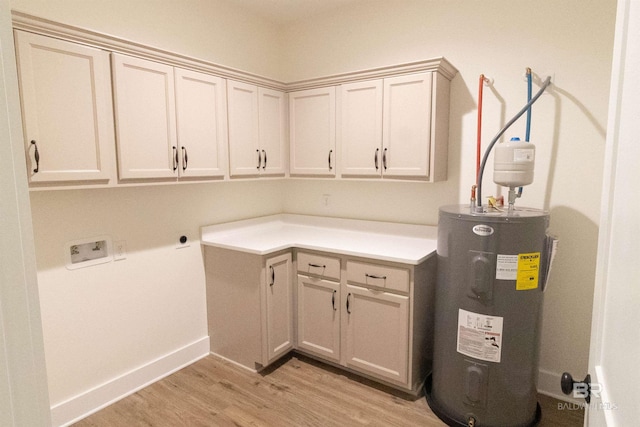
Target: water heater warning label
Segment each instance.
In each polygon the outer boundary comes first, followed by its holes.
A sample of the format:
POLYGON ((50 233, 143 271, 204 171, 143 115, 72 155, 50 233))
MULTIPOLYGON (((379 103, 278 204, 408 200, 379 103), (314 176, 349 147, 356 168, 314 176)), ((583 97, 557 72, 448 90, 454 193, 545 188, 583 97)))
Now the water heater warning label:
POLYGON ((540 252, 522 253, 516 255, 498 254, 496 262, 496 280, 516 280, 516 290, 529 290, 538 288, 538 281, 540 266, 540 252))
POLYGON ((540 265, 540 252, 536 252, 534 253, 523 253, 518 255, 518 265, 516 283, 516 290, 523 290, 538 289, 538 277, 540 265))
POLYGON ((457 343, 457 351, 462 354, 480 360, 499 363, 501 358, 502 337, 503 325, 503 317, 485 315, 464 310, 459 309, 457 343))

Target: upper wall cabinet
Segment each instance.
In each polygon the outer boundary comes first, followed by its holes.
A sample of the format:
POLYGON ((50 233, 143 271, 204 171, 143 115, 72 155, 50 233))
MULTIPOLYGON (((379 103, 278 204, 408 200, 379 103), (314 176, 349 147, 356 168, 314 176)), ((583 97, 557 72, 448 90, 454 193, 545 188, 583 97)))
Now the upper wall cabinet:
POLYGON ((105 184, 115 179, 114 156, 114 141, 109 54, 101 50, 21 31, 15 31, 17 60, 21 97, 29 182, 33 186, 49 184, 105 184))
POLYGON ((335 88, 331 87, 298 91, 289 93, 290 131, 290 175, 335 176, 336 157, 335 152, 336 113, 335 88))
POLYGON ((115 104, 119 178, 124 179, 167 178, 176 178, 179 168, 179 153, 176 130, 174 72, 172 66, 113 53, 114 100, 115 104))
POLYGON ((113 53, 113 69, 119 177, 124 180, 157 178, 222 177, 226 174, 226 134, 225 81, 215 76, 179 69, 163 64, 113 53))
POLYGON ((432 73, 423 73, 419 74, 384 79, 383 138, 383 162, 382 173, 386 176, 428 178, 429 174, 431 133, 432 73))
POLYGON ((338 142, 342 156, 339 163, 342 177, 373 177, 414 179, 437 181, 447 179, 448 108, 449 81, 433 71, 341 85, 339 101, 339 134, 338 142))
POLYGON ((375 80, 341 85, 339 99, 339 130, 338 140, 341 147, 340 169, 343 177, 351 176, 364 177, 381 177, 383 163, 382 150, 382 120, 383 98, 383 80, 375 80))
POLYGON ((179 176, 184 177, 210 177, 223 178, 227 170, 227 118, 226 95, 226 81, 222 78, 202 73, 175 68, 175 76, 177 131, 178 144, 180 148, 180 156, 179 176))
POLYGON ((228 80, 229 152, 230 172, 231 177, 255 176, 260 175, 285 175, 286 171, 287 140, 286 113, 286 95, 282 92, 259 87, 245 83, 228 80))
POLYGON ((114 186, 263 177, 338 177, 344 179, 401 179, 434 182, 447 179, 447 159, 450 81, 458 71, 443 57, 286 83, 72 26, 57 23, 14 11, 13 16, 25 138, 25 152, 31 189, 114 186))

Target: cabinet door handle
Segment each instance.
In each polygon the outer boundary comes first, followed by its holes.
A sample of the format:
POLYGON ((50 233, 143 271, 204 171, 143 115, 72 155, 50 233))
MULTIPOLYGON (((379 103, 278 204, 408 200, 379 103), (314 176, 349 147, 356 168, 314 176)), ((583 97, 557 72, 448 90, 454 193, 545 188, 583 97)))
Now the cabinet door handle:
POLYGON ((178 166, 178 160, 179 162, 178 155, 178 151, 176 146, 174 146, 172 147, 173 151, 173 171, 176 171, 178 166))
POLYGON ((384 170, 387 170, 387 148, 384 148, 383 153, 383 157, 382 162, 383 160, 383 166, 384 170))
POLYGON ((186 148, 183 146, 181 147, 182 151, 183 163, 182 170, 185 172, 188 166, 188 154, 186 148))
POLYGON ((330 150, 329 153, 328 158, 328 162, 329 170, 331 170, 333 169, 332 164, 332 156, 333 150, 330 150))
POLYGON ((33 169, 33 173, 38 173, 39 171, 39 165, 40 157, 36 141, 35 140, 31 140, 31 143, 34 147, 34 158, 36 163, 36 167, 33 169))
POLYGON ((351 314, 350 307, 350 301, 351 293, 349 293, 347 297, 346 305, 346 309, 348 314, 351 314))
POLYGON ((258 154, 258 160, 257 169, 259 170, 261 166, 262 160, 260 150, 257 149, 256 151, 258 154))
POLYGON ((335 306, 335 300, 336 292, 338 291, 334 290, 333 289, 332 298, 332 305, 333 311, 335 311, 337 310, 335 306))
POLYGON ((374 159, 375 169, 378 170, 379 168, 379 161, 378 157, 379 153, 379 148, 376 148, 375 155, 374 154, 374 159))
POLYGON ((271 281, 269 285, 270 286, 272 287, 274 285, 275 281, 275 268, 274 270, 273 266, 270 266, 271 281))
POLYGON ((365 273, 365 275, 367 278, 378 279, 386 280, 387 276, 386 275, 382 276, 365 273))
POLYGON ((267 154, 265 150, 262 150, 263 156, 263 164, 262 169, 264 170, 266 169, 267 161, 267 154))

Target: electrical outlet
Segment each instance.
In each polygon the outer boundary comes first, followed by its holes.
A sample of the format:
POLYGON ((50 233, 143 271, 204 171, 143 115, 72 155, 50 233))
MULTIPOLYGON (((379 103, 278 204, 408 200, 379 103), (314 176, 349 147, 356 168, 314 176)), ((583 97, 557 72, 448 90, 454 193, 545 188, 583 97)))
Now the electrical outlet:
POLYGON ((113 257, 114 261, 127 259, 126 258, 126 242, 124 241, 115 241, 113 244, 113 257))
POLYGON ((190 246, 190 241, 191 239, 189 233, 185 232, 180 232, 182 233, 178 233, 178 235, 176 238, 176 249, 178 249, 185 248, 190 246))
POLYGON ((323 194, 322 197, 322 205, 326 208, 330 207, 329 206, 330 194, 323 194))

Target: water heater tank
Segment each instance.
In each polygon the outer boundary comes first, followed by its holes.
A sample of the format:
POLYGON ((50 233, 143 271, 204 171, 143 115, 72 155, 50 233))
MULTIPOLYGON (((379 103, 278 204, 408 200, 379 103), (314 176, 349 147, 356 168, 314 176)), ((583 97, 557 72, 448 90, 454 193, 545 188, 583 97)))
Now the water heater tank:
POLYGON ((527 426, 536 423, 540 415, 537 397, 538 354, 546 263, 548 247, 547 230, 549 219, 547 212, 519 207, 515 212, 471 213, 468 206, 445 206, 440 209, 437 249, 437 281, 436 285, 433 371, 424 391, 430 406, 436 415, 452 426, 527 426))
POLYGON ((534 175, 535 147, 532 143, 520 141, 519 138, 512 138, 511 141, 498 144, 495 148, 494 155, 494 182, 499 185, 512 188, 528 185, 533 182, 534 175))

